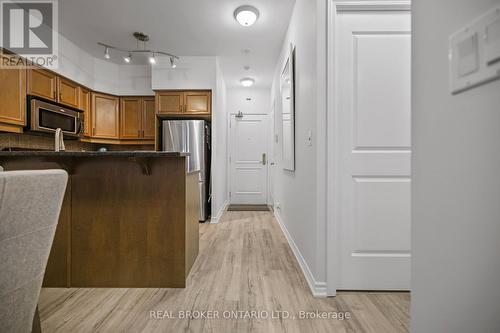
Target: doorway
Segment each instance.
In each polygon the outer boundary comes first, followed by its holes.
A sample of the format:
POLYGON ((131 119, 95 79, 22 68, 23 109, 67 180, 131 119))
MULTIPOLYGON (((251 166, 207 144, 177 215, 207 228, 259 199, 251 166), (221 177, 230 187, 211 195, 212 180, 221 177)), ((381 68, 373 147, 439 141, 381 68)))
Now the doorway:
POLYGON ((267 148, 268 134, 267 115, 249 114, 232 114, 230 120, 230 185, 230 205, 267 205, 268 195, 268 157, 267 148))
POLYGON ((340 3, 331 1, 330 5, 328 61, 329 67, 328 134, 330 162, 328 166, 329 181, 328 186, 328 295, 335 295, 336 290, 410 290, 410 204, 411 174, 411 16, 409 3, 394 3, 372 2, 368 4, 356 3, 340 3))

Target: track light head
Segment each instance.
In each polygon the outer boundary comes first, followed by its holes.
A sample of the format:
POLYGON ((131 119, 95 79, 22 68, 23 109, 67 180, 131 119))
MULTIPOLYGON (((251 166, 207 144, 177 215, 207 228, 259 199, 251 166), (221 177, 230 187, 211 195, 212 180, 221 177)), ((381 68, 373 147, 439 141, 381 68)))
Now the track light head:
POLYGON ((177 67, 177 63, 176 65, 174 57, 170 57, 170 60, 171 68, 175 68, 177 67))
POLYGON ((150 64, 154 65, 155 63, 156 65, 156 60, 155 53, 151 53, 153 54, 149 57, 149 60, 150 64))
POLYGON ((110 59, 109 47, 106 46, 105 48, 104 57, 106 59, 110 59))

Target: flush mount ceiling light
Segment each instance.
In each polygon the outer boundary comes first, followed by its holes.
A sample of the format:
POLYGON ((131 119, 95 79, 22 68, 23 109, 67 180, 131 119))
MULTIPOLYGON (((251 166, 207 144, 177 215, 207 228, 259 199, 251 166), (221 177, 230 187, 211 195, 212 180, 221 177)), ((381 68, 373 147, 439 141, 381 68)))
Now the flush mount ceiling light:
MULTIPOLYGON (((107 44, 98 41, 98 45, 105 47, 104 58, 107 59, 111 58, 109 51, 111 49, 124 53, 129 55, 122 58, 125 63, 130 63, 132 58, 132 54, 141 53, 148 53, 152 55, 148 59, 151 64, 156 64, 156 55, 167 56, 171 58, 171 63, 180 57, 164 51, 158 50, 150 50, 146 48, 146 44, 149 40, 149 36, 143 33, 139 32, 134 32, 133 35, 137 42, 137 48, 131 50, 117 47, 107 44), (139 46, 140 41, 143 43, 143 48, 140 50, 139 46)), ((175 64, 171 66, 175 69, 175 64)))
POLYGON ((248 87, 252 86, 255 82, 255 80, 251 78, 244 78, 240 80, 240 82, 244 87, 248 87))
POLYGON ((247 6, 241 6, 237 8, 234 12, 234 18, 243 26, 250 26, 254 24, 257 20, 259 16, 259 12, 256 7, 245 5, 247 6))

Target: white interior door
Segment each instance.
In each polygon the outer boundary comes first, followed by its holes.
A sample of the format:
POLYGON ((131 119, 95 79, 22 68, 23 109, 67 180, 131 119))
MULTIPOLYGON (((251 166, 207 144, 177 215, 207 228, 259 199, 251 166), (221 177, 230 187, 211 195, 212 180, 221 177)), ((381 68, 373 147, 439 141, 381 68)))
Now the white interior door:
POLYGON ((340 272, 338 289, 367 290, 404 290, 410 288, 410 248, 411 124, 410 83, 411 47, 410 12, 352 12, 338 14, 338 92, 340 172, 340 217, 339 232, 340 254, 340 272))
POLYGON ((268 138, 267 131, 267 115, 245 115, 239 118, 232 114, 231 119, 231 155, 230 159, 231 177, 231 183, 230 200, 231 204, 266 204, 268 191, 267 187, 268 183, 267 175, 268 173, 267 142, 268 138))

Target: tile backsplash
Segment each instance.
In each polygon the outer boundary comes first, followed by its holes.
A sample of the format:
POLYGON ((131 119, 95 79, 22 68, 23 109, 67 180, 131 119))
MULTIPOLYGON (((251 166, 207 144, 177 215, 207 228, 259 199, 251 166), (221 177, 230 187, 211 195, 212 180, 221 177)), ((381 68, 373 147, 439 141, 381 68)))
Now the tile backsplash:
MULTIPOLYGON (((35 135, 24 133, 25 134, 8 133, 0 132, 0 150, 3 150, 7 148, 11 148, 39 150, 54 150, 54 137, 35 135)), ((106 147, 108 150, 117 151, 135 151, 154 150, 154 145, 110 145, 90 143, 82 142, 78 140, 72 140, 66 139, 64 142, 67 151, 95 151, 102 147, 106 147)))

